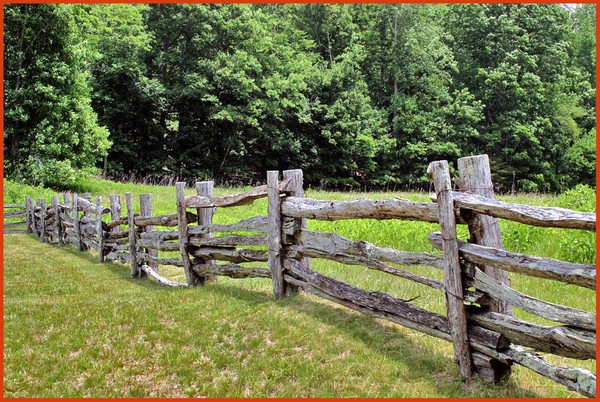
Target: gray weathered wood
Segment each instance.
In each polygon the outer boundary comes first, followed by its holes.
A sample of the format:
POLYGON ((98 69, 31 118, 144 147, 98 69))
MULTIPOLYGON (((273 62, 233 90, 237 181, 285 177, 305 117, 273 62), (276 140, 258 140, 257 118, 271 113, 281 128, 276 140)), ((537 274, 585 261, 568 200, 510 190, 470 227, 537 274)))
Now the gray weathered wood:
MULTIPOLYGON (((92 196, 87 193, 79 197, 78 209, 86 213, 91 214, 96 214, 96 206, 94 203, 90 202, 91 197, 92 196), (89 198, 87 198, 83 196, 87 196, 89 198)), ((107 207, 103 206, 102 205, 101 210, 102 214, 106 214, 111 212, 111 209, 107 207)))
POLYGON ((79 197, 76 192, 73 196, 73 208, 72 212, 73 216, 73 224, 75 235, 75 245, 78 251, 83 251, 83 247, 81 233, 80 229, 79 210, 78 206, 79 204, 79 197))
MULTIPOLYGON (((508 271, 577 285, 591 289, 596 289, 596 269, 594 265, 586 264, 579 264, 525 255, 504 250, 500 250, 459 241, 459 247, 460 255, 467 261, 476 264, 484 264, 508 271)), ((441 243, 441 235, 438 233, 434 233, 429 236, 430 241, 433 246, 438 248, 441 243)))
MULTIPOLYGON (((303 200, 304 198, 303 170, 299 169, 284 170, 282 174, 284 180, 288 181, 288 186, 287 196, 284 200, 291 198, 303 200)), ((283 204, 281 204, 282 224, 281 232, 282 234, 281 242, 288 245, 291 242, 301 247, 302 242, 296 238, 292 237, 299 231, 307 228, 307 222, 305 217, 295 217, 291 222, 291 236, 285 236, 289 239, 283 238, 283 225, 285 220, 283 210, 283 204)), ((298 293, 298 288, 290 283, 285 285, 286 294, 291 295, 298 293)), ((304 256, 298 260, 303 267, 310 270, 310 259, 304 256)))
POLYGON ((282 299, 285 295, 285 286, 283 278, 283 274, 281 248, 281 204, 280 193, 278 188, 279 178, 279 171, 267 171, 267 177, 268 199, 268 267, 271 273, 274 296, 275 300, 282 299))
POLYGON ((158 264, 159 265, 171 265, 181 267, 183 267, 183 263, 181 259, 179 258, 157 258, 149 255, 145 253, 138 253, 138 256, 143 262, 152 261, 158 264))
POLYGON ((26 198, 26 224, 27 222, 26 232, 27 234, 31 233, 35 231, 34 225, 33 206, 33 200, 28 195, 26 198))
POLYGON ((488 383, 497 383, 511 374, 511 362, 504 363, 497 359, 479 352, 472 352, 473 363, 478 376, 488 383))
MULTIPOLYGON (((196 236, 190 236, 188 240, 189 244, 200 246, 227 246, 248 245, 252 246, 267 245, 267 236, 254 236, 232 235, 224 236, 208 238, 200 238, 196 236)), ((181 242, 181 236, 180 238, 180 244, 181 242)))
POLYGON ((596 398, 596 375, 588 370, 577 368, 565 368, 552 365, 546 362, 538 355, 532 352, 528 352, 517 346, 512 346, 504 351, 500 352, 501 356, 530 369, 565 386, 570 390, 577 392, 587 397, 596 398))
POLYGON ((442 236, 442 245, 444 257, 444 283, 446 291, 447 311, 453 342, 455 358, 459 365, 460 373, 463 379, 470 378, 473 372, 473 365, 467 335, 467 317, 463 302, 464 295, 462 286, 461 267, 459 259, 454 206, 451 191, 451 180, 447 161, 437 161, 429 164, 427 172, 432 177, 436 191, 439 220, 442 236))
POLYGON ((176 182, 176 200, 177 204, 178 226, 179 235, 178 242, 178 246, 181 256, 187 283, 189 287, 192 287, 203 283, 201 277, 198 277, 192 269, 192 264, 188 252, 188 246, 189 242, 188 233, 188 221, 186 212, 185 197, 185 192, 186 182, 176 182))
POLYGON ((192 268, 199 277, 203 277, 215 275, 226 276, 233 278, 237 278, 241 279, 246 278, 271 278, 271 274, 268 268, 250 268, 232 264, 223 265, 217 264, 201 264, 194 264, 192 268))
MULTIPOLYGON (((111 213, 111 222, 120 221, 121 215, 121 207, 120 196, 115 194, 111 194, 113 195, 110 195, 111 213)), ((114 233, 117 232, 120 232, 120 225, 117 225, 109 229, 114 233)))
MULTIPOLYGON (((142 217, 152 217, 152 198, 151 194, 140 194, 140 211, 142 217)), ((157 250, 151 248, 146 250, 146 253, 158 257, 158 250, 157 250)), ((159 272, 159 269, 157 264, 153 262, 147 263, 154 271, 159 272)), ((151 232, 154 230, 154 226, 149 225, 142 228, 144 232, 151 232)), ((146 271, 142 271, 140 276, 144 276, 145 272, 146 271)))
POLYGON ((132 195, 130 192, 126 192, 125 195, 127 212, 129 239, 130 253, 130 257, 129 262, 131 267, 130 274, 130 278, 135 278, 140 276, 140 271, 137 259, 137 244, 136 227, 134 221, 134 215, 132 199, 132 195))
POLYGON ((364 257, 373 260, 384 261, 404 265, 424 265, 443 269, 443 260, 442 256, 438 254, 415 252, 406 252, 388 248, 381 248, 365 241, 353 241, 334 233, 315 232, 307 230, 303 230, 298 234, 298 238, 302 241, 303 245, 302 249, 309 251, 317 251, 332 254, 346 254, 360 257, 364 257))
POLYGON ((266 216, 259 216, 250 218, 231 224, 217 224, 193 226, 189 227, 188 231, 189 235, 205 234, 211 232, 238 232, 242 231, 247 232, 268 233, 268 220, 266 216))
MULTIPOLYGON (((162 226, 173 227, 178 226, 178 214, 171 214, 167 215, 151 217, 135 216, 135 222, 136 226, 142 227, 147 226, 162 226)), ((197 215, 189 211, 186 212, 187 221, 192 222, 197 220, 197 215)))
POLYGON ((331 254, 331 253, 313 249, 305 246, 288 246, 289 250, 298 251, 305 256, 326 259, 349 265, 358 265, 383 272, 410 280, 422 284, 426 285, 435 289, 444 291, 444 284, 436 280, 424 277, 402 269, 386 265, 376 260, 363 257, 358 257, 339 254, 331 254))
POLYGON ((475 267, 474 271, 473 279, 467 281, 467 285, 471 285, 501 300, 505 300, 513 305, 538 316, 572 326, 592 330, 596 330, 596 315, 593 313, 553 303, 547 302, 519 292, 491 277, 475 267))
POLYGON ((400 199, 382 200, 360 199, 348 201, 331 201, 317 200, 308 198, 288 197, 282 202, 282 214, 290 217, 323 220, 366 219, 397 219, 412 220, 438 223, 438 213, 436 204, 412 202, 400 199))
POLYGON ((4 224, 4 228, 14 227, 25 226, 26 224, 26 222, 24 221, 21 221, 17 222, 12 222, 6 223, 4 224))
POLYGON ((592 331, 564 326, 549 326, 531 323, 513 317, 491 312, 479 312, 474 308, 470 308, 473 310, 469 316, 470 323, 501 333, 513 343, 535 349, 539 351, 577 359, 595 359, 596 351, 596 333, 592 331))
MULTIPOLYGON (((215 208, 197 208, 197 222, 198 226, 204 226, 211 227, 215 208)), ((201 182, 196 182, 195 187, 197 195, 203 197, 213 197, 214 183, 213 181, 203 181, 201 182)), ((207 232, 198 234, 197 237, 207 239, 213 237, 210 230, 207 232)), ((197 258, 201 258, 204 264, 210 264, 214 262, 209 259, 203 257, 195 257, 197 258)), ((203 278, 203 281, 216 281, 216 276, 210 276, 203 278)), ((188 228, 188 236, 189 234, 189 226, 188 228)))
MULTIPOLYGON (((247 191, 243 193, 232 195, 228 195, 216 197, 190 196, 185 197, 185 204, 186 208, 200 208, 223 207, 231 207, 251 204, 256 200, 267 196, 267 185, 263 185, 247 191)), ((283 180, 279 185, 280 190, 284 192, 287 191, 287 181, 283 180)))
POLYGON ((187 284, 182 283, 169 280, 159 275, 160 274, 150 266, 144 264, 140 266, 140 269, 153 279, 159 284, 163 286, 172 287, 187 287, 187 284))
POLYGON ((260 250, 243 249, 231 247, 202 247, 196 249, 191 252, 193 256, 201 259, 218 260, 226 261, 235 263, 254 262, 268 262, 268 252, 260 250))
MULTIPOLYGON (((350 308, 363 312, 364 314, 386 319, 412 329, 446 340, 451 341, 450 331, 447 318, 439 314, 433 313, 381 292, 367 291, 323 275, 310 269, 305 268, 300 262, 284 257, 283 262, 284 266, 295 278, 284 274, 284 279, 308 290, 318 291, 318 295, 350 308)), ((508 347, 506 338, 495 332, 472 325, 469 329, 469 338, 471 342, 493 349, 508 347)))
POLYGON ((25 211, 16 211, 18 212, 13 212, 5 213, 4 215, 4 219, 8 219, 25 218, 27 214, 26 213, 25 211))
POLYGON ((26 204, 4 204, 3 207, 4 209, 19 208, 25 208, 26 206, 26 204))
POLYGON ((145 238, 141 238, 137 240, 137 245, 144 248, 149 249, 153 249, 161 251, 180 251, 180 247, 179 243, 164 241, 152 239, 145 238))
POLYGON ((144 232, 140 233, 140 238, 146 240, 152 241, 156 241, 177 240, 179 237, 179 232, 176 230, 171 230, 163 231, 155 230, 151 232, 144 232))
POLYGON ((566 228, 596 231, 596 213, 579 212, 561 208, 532 206, 521 204, 513 204, 504 202, 497 200, 492 200, 473 194, 454 192, 453 194, 455 205, 460 208, 469 209, 475 212, 526 224, 541 227, 547 227, 566 228))
POLYGON ((104 233, 102 225, 102 212, 103 208, 101 204, 102 200, 102 196, 97 196, 96 201, 96 225, 98 248, 98 258, 100 263, 104 262, 104 233))
POLYGON ((56 195, 52 197, 52 207, 54 211, 55 217, 54 228, 54 232, 59 245, 64 245, 63 241, 63 237, 61 224, 59 207, 58 196, 56 195))
MULTIPOLYGON (((461 191, 476 194, 489 199, 495 199, 488 155, 479 155, 461 158, 457 161, 459 173, 459 183, 461 191)), ((470 235, 470 243, 502 249, 503 245, 499 223, 497 218, 482 214, 473 213, 469 213, 465 220, 467 221, 470 235)), ((504 284, 509 284, 508 275, 506 271, 482 264, 480 267, 486 274, 504 284)), ((513 315, 511 306, 504 300, 500 300, 491 298, 489 306, 490 310, 504 314, 513 315)))
POLYGON ((45 219, 46 221, 46 199, 41 198, 37 200, 37 205, 41 208, 40 221, 40 237, 42 242, 47 242, 47 237, 46 224, 45 219))
POLYGON ((132 254, 115 251, 111 251, 106 255, 106 259, 110 261, 116 261, 120 262, 124 264, 130 264, 131 262, 131 255, 132 254))

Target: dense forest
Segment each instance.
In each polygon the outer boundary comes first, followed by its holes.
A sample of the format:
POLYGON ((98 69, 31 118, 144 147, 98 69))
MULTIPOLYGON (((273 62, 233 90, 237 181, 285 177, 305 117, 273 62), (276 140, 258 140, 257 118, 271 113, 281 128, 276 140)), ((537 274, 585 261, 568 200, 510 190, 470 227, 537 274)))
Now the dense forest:
POLYGON ((65 188, 83 176, 103 173, 107 177, 174 177, 247 183, 263 179, 268 169, 302 168, 309 184, 343 188, 396 186, 416 189, 428 185, 426 170, 428 162, 488 152, 499 191, 562 191, 581 183, 595 186, 595 73, 596 69, 595 4, 583 4, 572 13, 554 4, 436 4, 292 4, 270 5, 248 4, 10 4, 4 6, 5 64, 4 168, 7 179, 65 188))

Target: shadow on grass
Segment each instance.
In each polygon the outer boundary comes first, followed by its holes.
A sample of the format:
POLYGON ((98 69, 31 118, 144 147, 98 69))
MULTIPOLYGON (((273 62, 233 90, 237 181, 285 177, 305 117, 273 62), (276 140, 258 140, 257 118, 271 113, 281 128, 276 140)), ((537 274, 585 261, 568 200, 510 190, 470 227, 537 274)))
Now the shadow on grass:
MULTIPOLYGON (((508 379, 496 385, 486 384, 477 378, 463 383, 459 380, 458 366, 448 371, 448 362, 452 357, 429 349, 410 339, 413 333, 417 338, 430 336, 413 330, 411 335, 402 332, 395 324, 386 325, 377 319, 365 316, 344 307, 310 299, 301 295, 297 295, 277 302, 277 306, 318 319, 325 326, 334 327, 358 341, 385 358, 396 362, 401 366, 410 368, 405 377, 410 380, 426 381, 441 394, 450 397, 480 397, 483 389, 497 397, 512 397, 534 398, 541 397, 534 392, 520 388, 508 379)), ((211 286, 210 291, 229 295, 246 303, 253 304, 273 302, 272 295, 253 290, 238 288, 233 291, 222 286, 211 286)))

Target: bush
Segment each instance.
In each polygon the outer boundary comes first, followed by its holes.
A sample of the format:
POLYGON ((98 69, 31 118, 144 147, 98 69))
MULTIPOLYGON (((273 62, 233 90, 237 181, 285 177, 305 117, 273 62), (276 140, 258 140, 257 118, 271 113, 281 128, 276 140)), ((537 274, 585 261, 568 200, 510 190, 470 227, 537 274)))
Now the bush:
POLYGON ((25 167, 25 172, 22 176, 20 181, 27 184, 49 188, 59 191, 67 191, 86 192, 87 183, 99 172, 94 168, 75 169, 69 160, 43 159, 30 156, 27 161, 25 167))
POLYGON ((583 184, 578 184, 578 185, 559 196, 559 206, 563 208, 571 209, 586 212, 596 212, 596 190, 587 185, 583 184))

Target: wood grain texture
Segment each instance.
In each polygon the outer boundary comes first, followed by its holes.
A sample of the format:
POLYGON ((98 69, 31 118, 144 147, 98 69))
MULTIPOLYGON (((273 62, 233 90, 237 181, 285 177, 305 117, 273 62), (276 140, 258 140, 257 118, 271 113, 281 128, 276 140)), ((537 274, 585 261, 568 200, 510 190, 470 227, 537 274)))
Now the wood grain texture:
POLYGON ((439 220, 442 236, 442 249, 444 257, 444 284, 446 292, 447 312, 453 342, 455 359, 458 363, 461 376, 464 379, 471 378, 473 371, 473 363, 470 353, 467 329, 467 316, 463 302, 464 296, 462 282, 461 264, 459 259, 454 206, 451 191, 452 185, 447 161, 430 162, 427 172, 432 178, 435 186, 439 216, 439 220))

